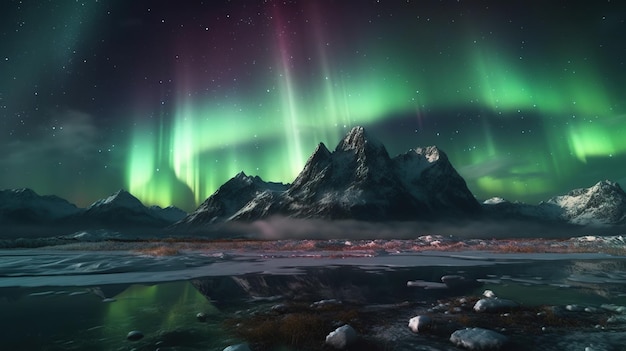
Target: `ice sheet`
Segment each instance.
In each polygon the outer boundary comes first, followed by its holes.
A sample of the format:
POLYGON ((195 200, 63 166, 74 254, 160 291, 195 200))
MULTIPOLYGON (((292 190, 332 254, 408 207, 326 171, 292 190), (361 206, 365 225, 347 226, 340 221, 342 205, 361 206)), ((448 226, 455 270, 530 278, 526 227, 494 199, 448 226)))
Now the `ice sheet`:
MULTIPOLYGON (((300 272, 300 268, 320 266, 346 265, 384 269, 391 267, 449 266, 460 267, 517 263, 525 261, 550 260, 594 260, 612 257, 604 254, 588 254, 584 253, 566 254, 513 254, 482 252, 441 252, 441 251, 377 255, 345 255, 335 252, 320 251, 315 253, 309 252, 237 252, 218 253, 192 250, 167 256, 156 256, 141 254, 134 251, 65 251, 54 249, 22 249, 18 250, 0 250, 0 287, 20 286, 25 287, 50 286, 87 286, 104 284, 161 282, 191 279, 200 277, 241 275, 250 273, 291 274, 300 272)), ((604 278, 614 282, 621 277, 604 278)))

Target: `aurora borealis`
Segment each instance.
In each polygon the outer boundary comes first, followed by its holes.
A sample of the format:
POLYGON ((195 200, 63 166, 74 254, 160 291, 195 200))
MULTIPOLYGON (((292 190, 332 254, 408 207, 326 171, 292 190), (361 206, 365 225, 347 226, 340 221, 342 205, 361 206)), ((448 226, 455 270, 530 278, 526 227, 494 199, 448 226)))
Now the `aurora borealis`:
POLYGON ((444 151, 479 199, 497 196, 531 203, 608 178, 626 185, 626 22, 626 3, 619 1, 588 2, 548 1, 358 1, 354 0, 246 1, 3 1, 0 7, 0 171, 0 188, 29 187, 42 194, 56 194, 83 206, 124 187, 148 205, 175 205, 190 211, 240 170, 270 181, 292 182, 319 141, 332 148, 351 127, 361 124, 384 143, 392 156, 415 146, 437 145, 444 151))

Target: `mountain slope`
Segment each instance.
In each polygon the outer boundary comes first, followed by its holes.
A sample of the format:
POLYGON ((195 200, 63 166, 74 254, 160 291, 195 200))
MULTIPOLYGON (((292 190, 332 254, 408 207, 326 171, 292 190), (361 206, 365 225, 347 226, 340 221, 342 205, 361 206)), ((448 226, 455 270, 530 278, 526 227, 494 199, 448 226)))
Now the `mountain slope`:
POLYGON ((39 223, 49 223, 71 215, 77 214, 80 210, 76 206, 61 198, 53 195, 40 196, 30 189, 22 188, 24 189, 0 190, 0 223, 9 224, 26 224, 31 225, 39 223))
POLYGON ((476 200, 467 187, 465 180, 461 177, 451 164, 446 154, 435 146, 412 149, 404 154, 396 156, 393 160, 396 173, 405 187, 414 197, 423 201, 428 204, 432 211, 457 211, 461 213, 477 213, 481 210, 476 200))
POLYGON ((626 193, 617 183, 606 180, 600 182, 588 188, 575 189, 564 195, 553 197, 544 203, 540 204, 540 207, 556 206, 561 209, 561 218, 573 224, 592 225, 606 225, 622 223, 626 222, 626 193))
POLYGON ((102 199, 95 202, 73 218, 68 219, 68 222, 80 223, 82 227, 103 227, 116 229, 130 227, 162 228, 173 223, 172 214, 172 212, 179 213, 173 215, 173 217, 180 219, 181 215, 178 209, 171 209, 167 210, 155 207, 148 208, 141 203, 142 202, 125 190, 120 190, 106 198, 102 199))
POLYGON ((346 218, 366 220, 370 219, 381 220, 407 218, 427 209, 426 205, 417 201, 407 193, 394 172, 394 166, 383 144, 372 137, 361 127, 355 127, 340 142, 331 154, 324 145, 320 144, 292 185, 283 197, 280 207, 281 213, 293 217, 341 219, 346 218))
POLYGON ((281 183, 272 183, 263 181, 259 176, 247 176, 244 172, 240 172, 234 177, 225 183, 212 195, 208 198, 193 212, 175 224, 176 227, 199 226, 226 221, 240 210, 249 202, 256 197, 265 193, 270 194, 277 192, 284 192, 288 187, 281 183))
POLYGON ((510 218, 526 219, 547 222, 563 222, 571 224, 596 226, 617 225, 626 223, 626 192, 616 183, 606 180, 597 183, 589 188, 582 188, 573 190, 566 194, 553 197, 548 200, 537 205, 532 205, 521 203, 512 203, 502 199, 492 199, 485 201, 483 205, 487 212, 497 219, 510 218))

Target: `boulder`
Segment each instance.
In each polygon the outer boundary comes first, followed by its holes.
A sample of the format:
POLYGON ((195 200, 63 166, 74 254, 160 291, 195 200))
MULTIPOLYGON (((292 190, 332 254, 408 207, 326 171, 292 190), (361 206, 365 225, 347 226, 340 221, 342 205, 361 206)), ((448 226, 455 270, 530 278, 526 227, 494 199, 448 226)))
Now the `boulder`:
POLYGON ((477 301, 473 308, 475 312, 498 312, 505 311, 516 308, 519 306, 516 302, 510 300, 497 298, 484 298, 477 301))
POLYGON ((508 337, 494 331, 488 329, 478 328, 465 328, 467 329, 458 330, 453 333, 449 340, 457 346, 465 348, 469 350, 499 350, 509 341, 508 337))
POLYGON ((408 326, 414 333, 423 332, 428 329, 432 326, 432 319, 429 317, 424 315, 420 315, 410 319, 409 322, 408 326))
POLYGON ((352 344, 356 341, 358 336, 356 331, 349 325, 346 324, 338 328, 329 334, 328 334, 326 338, 325 343, 337 349, 343 349, 352 344))

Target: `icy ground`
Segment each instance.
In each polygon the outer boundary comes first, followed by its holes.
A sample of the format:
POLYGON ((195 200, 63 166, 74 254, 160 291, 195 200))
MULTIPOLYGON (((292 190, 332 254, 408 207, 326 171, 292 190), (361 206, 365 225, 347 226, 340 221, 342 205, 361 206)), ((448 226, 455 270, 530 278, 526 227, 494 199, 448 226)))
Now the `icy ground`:
MULTIPOLYGON (((511 239, 489 240, 476 239, 460 241, 436 235, 429 235, 413 240, 298 240, 250 241, 87 241, 33 249, 0 249, 0 287, 69 286, 87 286, 97 284, 136 283, 151 283, 190 279, 207 276, 228 276, 255 273, 277 274, 298 273, 304 267, 343 265, 348 266, 373 267, 482 266, 524 261, 577 259, 592 260, 615 257, 611 253, 623 253, 626 246, 622 237, 600 237, 588 236, 562 240, 517 240, 511 239)), ((579 276, 576 280, 587 279, 579 276)))
POLYGON ((626 339, 626 261, 624 238, 590 236, 559 240, 530 239, 462 240, 434 235, 410 240, 284 240, 271 241, 237 240, 213 241, 191 240, 122 240, 118 238, 79 240, 58 239, 52 247, 0 249, 0 309, 6 311, 0 318, 0 329, 7 331, 0 349, 49 350, 224 350, 226 346, 247 343, 252 351, 331 349, 323 344, 327 334, 349 322, 359 335, 353 350, 460 350, 449 340, 452 332, 466 328, 485 328, 503 334, 511 341, 502 350, 620 350, 626 339), (415 334, 407 325, 413 317, 427 315, 435 327, 415 334), (515 301, 503 310, 489 311, 474 307, 503 305, 478 301, 497 297, 503 301, 515 301), (126 335, 141 335, 140 340, 130 340, 126 335), (294 343, 287 348, 275 343, 294 343))

